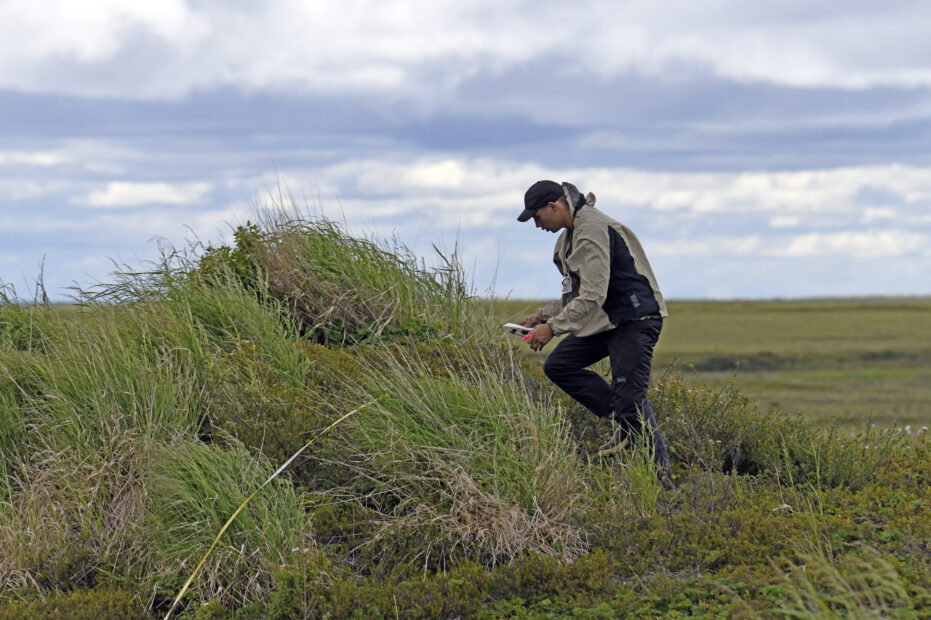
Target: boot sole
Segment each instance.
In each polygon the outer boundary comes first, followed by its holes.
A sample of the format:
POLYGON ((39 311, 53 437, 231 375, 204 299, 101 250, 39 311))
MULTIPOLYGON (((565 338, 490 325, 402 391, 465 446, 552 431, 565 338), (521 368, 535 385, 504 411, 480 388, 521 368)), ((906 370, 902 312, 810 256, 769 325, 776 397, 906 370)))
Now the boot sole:
POLYGON ((597 456, 603 457, 612 456, 625 449, 630 444, 629 439, 625 438, 622 442, 610 447, 600 449, 597 456))

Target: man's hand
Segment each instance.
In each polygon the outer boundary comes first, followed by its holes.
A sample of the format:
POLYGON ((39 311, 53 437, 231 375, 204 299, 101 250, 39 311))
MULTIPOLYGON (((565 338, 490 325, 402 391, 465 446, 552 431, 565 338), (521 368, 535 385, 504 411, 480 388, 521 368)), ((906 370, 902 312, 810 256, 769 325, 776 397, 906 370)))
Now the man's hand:
POLYGON ((519 324, 529 327, 535 327, 543 323, 545 319, 542 314, 536 313, 526 318, 519 324))
POLYGON ((548 324, 544 323, 536 326, 530 333, 530 337, 527 341, 531 349, 535 351, 540 351, 553 337, 552 327, 548 324))

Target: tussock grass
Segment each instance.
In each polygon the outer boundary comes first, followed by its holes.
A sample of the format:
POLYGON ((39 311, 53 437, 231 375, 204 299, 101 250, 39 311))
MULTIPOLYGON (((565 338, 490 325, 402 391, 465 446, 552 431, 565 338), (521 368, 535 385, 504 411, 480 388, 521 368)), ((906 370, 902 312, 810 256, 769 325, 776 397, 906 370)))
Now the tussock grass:
POLYGON ((321 342, 349 343, 379 338, 383 335, 408 335, 420 338, 433 335, 462 324, 467 319, 464 304, 468 290, 455 256, 449 258, 439 255, 444 262, 436 269, 429 269, 408 250, 396 242, 391 245, 349 235, 335 222, 321 218, 311 218, 296 208, 266 210, 257 243, 254 239, 248 250, 267 279, 269 293, 286 307, 303 333, 321 342))
POLYGON ((40 594, 69 591, 77 587, 92 588, 114 575, 139 578, 144 561, 144 531, 141 527, 143 489, 137 476, 140 457, 136 442, 131 437, 110 435, 113 444, 105 454, 85 455, 72 451, 40 450, 30 454, 30 461, 18 463, 12 484, 13 492, 9 500, 0 504, 0 581, 10 593, 19 589, 40 594))
POLYGON ((46 354, 36 358, 30 378, 31 390, 22 394, 25 416, 32 433, 29 439, 52 451, 76 451, 80 454, 91 454, 113 447, 110 438, 129 432, 145 437, 167 439, 176 434, 196 432, 201 422, 204 397, 195 356, 192 350, 173 346, 156 319, 146 311, 136 313, 115 308, 78 324, 61 324, 49 337, 46 354))
POLYGON ((375 404, 348 422, 345 428, 346 465, 362 483, 347 491, 380 514, 383 521, 416 530, 431 529, 437 536, 409 550, 416 558, 432 553, 438 562, 460 549, 463 554, 492 564, 510 560, 527 550, 571 560, 586 550, 582 535, 573 522, 573 512, 585 509, 586 485, 580 464, 558 407, 530 391, 517 374, 514 360, 507 357, 489 358, 462 342, 456 361, 442 354, 428 362, 412 351, 387 351, 369 360, 358 388, 358 398, 375 400, 375 404))
MULTIPOLYGON (((250 455, 243 449, 179 441, 153 450, 150 458, 150 466, 145 476, 147 537, 151 544, 150 555, 153 572, 160 580, 167 594, 179 588, 210 546, 217 532, 250 493, 259 488, 275 468, 265 460, 250 455)), ((241 606, 267 595, 270 582, 270 570, 299 549, 313 544, 310 523, 292 486, 276 480, 269 484, 236 519, 209 559, 192 588, 204 600, 214 599, 231 606, 241 606)))

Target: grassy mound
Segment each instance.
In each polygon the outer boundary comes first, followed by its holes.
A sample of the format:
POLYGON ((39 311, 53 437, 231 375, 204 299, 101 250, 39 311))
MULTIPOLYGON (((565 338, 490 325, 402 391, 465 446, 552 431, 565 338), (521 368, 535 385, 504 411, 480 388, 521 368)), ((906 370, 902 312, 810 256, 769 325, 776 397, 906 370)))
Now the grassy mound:
POLYGON ((931 613, 929 441, 887 433, 843 437, 778 411, 762 412, 734 391, 689 390, 670 375, 655 382, 652 395, 672 453, 676 487, 664 490, 642 451, 604 462, 593 451, 610 429, 560 394, 472 299, 455 257, 441 257, 433 269, 400 246, 352 237, 333 222, 291 211, 236 231, 232 245, 169 252, 147 271, 127 271, 84 295, 83 305, 65 308, 21 305, 4 289, 0 314, 0 617, 131 617, 164 614, 226 520, 292 453, 310 446, 236 518, 186 595, 179 611, 189 617, 610 617, 659 615, 736 616, 877 615, 912 618, 931 613))

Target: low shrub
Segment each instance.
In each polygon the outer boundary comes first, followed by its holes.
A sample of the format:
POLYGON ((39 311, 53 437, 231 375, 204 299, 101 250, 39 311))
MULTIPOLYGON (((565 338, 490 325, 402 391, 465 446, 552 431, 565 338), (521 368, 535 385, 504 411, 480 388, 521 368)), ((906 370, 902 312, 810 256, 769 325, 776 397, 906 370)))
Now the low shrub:
POLYGON ((232 275, 246 290, 255 291, 259 290, 264 277, 257 259, 257 250, 263 242, 263 233, 257 225, 247 221, 245 225, 237 226, 233 234, 233 247, 225 245, 214 246, 209 244, 199 258, 197 267, 189 272, 190 280, 199 281, 214 285, 228 275, 232 275))
POLYGON ((26 602, 12 602, 0 608, 0 620, 58 620, 65 618, 72 620, 129 620, 150 618, 145 609, 138 595, 130 591, 111 587, 105 587, 92 590, 79 590, 51 595, 43 598, 26 602))
POLYGON ((275 572, 275 590, 262 612, 262 617, 285 620, 291 618, 392 618, 399 617, 417 619, 456 617, 473 617, 481 607, 489 577, 483 567, 469 563, 441 573, 375 580, 356 578, 349 570, 329 565, 315 552, 306 552, 275 572))
POLYGON ((820 429, 807 424, 799 415, 776 411, 761 413, 731 385, 716 392, 686 387, 674 377, 668 377, 655 387, 653 399, 668 442, 673 460, 708 470, 750 475, 763 474, 776 477, 789 485, 801 485, 862 487, 900 446, 902 437, 892 430, 875 433, 870 430, 853 438, 839 436, 835 427, 820 429))

